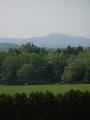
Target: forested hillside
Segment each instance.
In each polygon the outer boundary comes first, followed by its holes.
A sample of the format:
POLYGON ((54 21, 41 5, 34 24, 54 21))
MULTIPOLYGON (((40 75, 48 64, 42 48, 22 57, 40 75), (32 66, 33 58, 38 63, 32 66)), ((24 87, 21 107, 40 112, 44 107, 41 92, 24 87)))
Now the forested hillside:
POLYGON ((27 44, 22 46, 23 47, 17 48, 11 48, 7 51, 9 52, 0 52, 0 84, 35 84, 62 83, 90 83, 90 48, 84 49, 81 47, 80 46, 76 48, 74 47, 68 47, 65 49, 59 49, 61 48, 56 49, 52 49, 46 50, 48 49, 38 47, 30 43, 27 44))

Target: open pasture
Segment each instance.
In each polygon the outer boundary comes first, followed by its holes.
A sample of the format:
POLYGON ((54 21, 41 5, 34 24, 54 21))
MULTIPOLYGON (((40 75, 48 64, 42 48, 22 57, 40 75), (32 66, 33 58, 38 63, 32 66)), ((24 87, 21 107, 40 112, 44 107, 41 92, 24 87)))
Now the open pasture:
POLYGON ((90 84, 57 84, 55 85, 34 85, 20 86, 10 86, 4 85, 6 86, 1 85, 0 88, 0 94, 2 94, 2 93, 14 95, 16 93, 24 93, 28 94, 32 92, 44 92, 49 91, 55 93, 53 94, 64 93, 70 90, 70 89, 77 90, 77 89, 83 91, 88 91, 86 90, 90 91, 90 84))

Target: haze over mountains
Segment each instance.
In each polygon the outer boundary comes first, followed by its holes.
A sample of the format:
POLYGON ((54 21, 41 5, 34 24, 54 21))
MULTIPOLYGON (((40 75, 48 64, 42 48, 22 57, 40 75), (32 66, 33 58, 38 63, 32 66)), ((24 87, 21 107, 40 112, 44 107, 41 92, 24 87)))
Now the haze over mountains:
POLYGON ((81 37, 75 36, 64 35, 64 34, 53 33, 51 34, 47 35, 49 36, 38 37, 25 39, 15 38, 0 38, 0 45, 1 43, 0 48, 5 45, 5 48, 7 44, 10 48, 10 44, 13 48, 14 46, 17 47, 20 45, 25 44, 30 42, 33 43, 38 46, 48 48, 57 48, 61 47, 59 48, 64 48, 68 46, 72 46, 76 47, 79 46, 86 47, 90 47, 90 39, 88 38, 81 37))
POLYGON ((0 43, 0 51, 8 51, 10 47, 11 48, 19 48, 21 46, 17 44, 7 43, 0 43))

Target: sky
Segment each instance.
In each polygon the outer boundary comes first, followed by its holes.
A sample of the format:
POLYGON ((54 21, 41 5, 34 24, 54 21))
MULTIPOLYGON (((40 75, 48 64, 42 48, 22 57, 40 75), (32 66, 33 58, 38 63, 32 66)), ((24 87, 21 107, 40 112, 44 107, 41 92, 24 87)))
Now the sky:
POLYGON ((0 37, 14 37, 25 38, 34 37, 43 36, 47 35, 51 33, 58 33, 70 35, 75 36, 81 36, 85 37, 90 38, 90 0, 0 0, 0 37))

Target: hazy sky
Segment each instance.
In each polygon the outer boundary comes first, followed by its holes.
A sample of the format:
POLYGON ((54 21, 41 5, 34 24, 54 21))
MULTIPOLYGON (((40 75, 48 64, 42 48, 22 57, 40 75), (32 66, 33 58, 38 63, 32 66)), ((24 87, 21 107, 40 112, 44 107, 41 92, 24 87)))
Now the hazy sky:
POLYGON ((33 37, 46 35, 50 33, 60 33, 72 35, 82 36, 90 38, 90 0, 0 0, 0 37, 23 37, 21 38, 28 37, 33 37))

